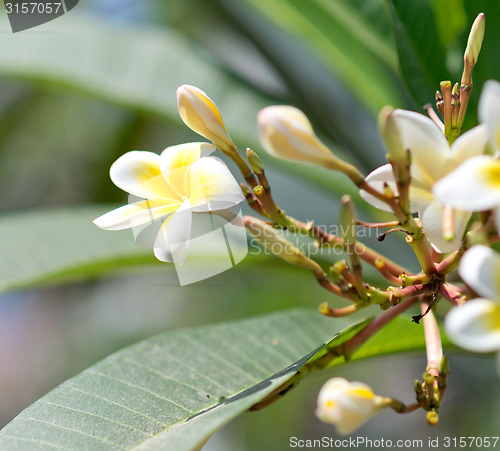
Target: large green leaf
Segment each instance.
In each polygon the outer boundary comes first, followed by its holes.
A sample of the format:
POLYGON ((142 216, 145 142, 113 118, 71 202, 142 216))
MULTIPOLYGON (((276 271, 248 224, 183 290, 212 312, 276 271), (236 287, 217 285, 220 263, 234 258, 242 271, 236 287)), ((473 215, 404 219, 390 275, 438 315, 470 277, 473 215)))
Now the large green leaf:
MULTIPOLYGON (((218 104, 231 135, 242 148, 248 146, 260 151, 257 136, 256 115, 259 110, 273 101, 203 58, 188 39, 171 30, 141 26, 120 26, 100 23, 97 18, 78 19, 70 15, 63 20, 40 26, 40 33, 35 37, 29 33, 3 36, 3 50, 0 54, 0 76, 22 80, 29 80, 43 87, 62 88, 83 93, 146 115, 157 117, 183 127, 178 115, 175 92, 177 87, 186 83, 198 86, 207 92, 218 104), (43 33, 45 26, 49 32, 43 33)), ((284 165, 279 161, 263 155, 263 159, 274 166, 296 174, 316 185, 340 195, 346 192, 355 193, 351 183, 341 174, 326 173, 313 166, 295 165, 284 165)), ((192 141, 198 141, 204 139, 193 132, 192 141)), ((5 18, 0 18, 0 24, 6 28, 5 18)), ((178 143, 165 141, 165 146, 178 143)))
POLYGON ((5 214, 0 217, 0 234, 2 238, 0 245, 0 291, 32 286, 54 280, 61 281, 90 276, 108 272, 114 268, 140 264, 155 264, 156 260, 150 249, 141 248, 136 244, 130 231, 116 232, 111 233, 99 229, 92 223, 93 219, 109 210, 109 206, 95 207, 78 207, 5 214))
MULTIPOLYGON (((178 116, 175 89, 183 83, 198 85, 216 99, 221 108, 231 112, 226 119, 236 139, 253 141, 253 126, 256 112, 266 104, 265 98, 202 59, 193 48, 181 35, 170 30, 143 26, 130 27, 100 23, 96 16, 83 19, 69 16, 62 20, 41 26, 35 39, 32 34, 7 34, 3 35, 4 50, 0 56, 0 76, 31 80, 41 84, 81 91, 104 100, 171 121, 181 123, 178 116), (43 34, 43 30, 56 32, 43 34)), ((2 18, 1 26, 7 27, 6 18, 2 18)))
POLYGON ((254 5, 276 23, 291 34, 300 36, 311 52, 315 54, 331 68, 355 94, 361 102, 368 106, 375 114, 383 106, 389 103, 400 104, 402 100, 395 70, 397 61, 395 52, 389 43, 356 8, 352 7, 348 1, 340 0, 335 1, 313 0, 306 2, 298 0, 277 0, 270 2, 259 0, 250 0, 254 5))
MULTIPOLYGON (((385 93, 377 87, 374 92, 367 89, 372 81, 372 75, 368 70, 359 75, 367 77, 351 90, 343 77, 352 81, 348 71, 323 44, 341 45, 346 58, 350 53, 348 42, 338 41, 339 34, 329 40, 328 36, 317 42, 313 37, 317 35, 315 22, 315 18, 301 13, 302 7, 309 12, 311 4, 307 3, 290 5, 287 1, 269 2, 252 1, 252 5, 247 5, 243 2, 232 2, 228 0, 216 0, 231 22, 238 26, 238 30, 246 34, 268 60, 270 65, 279 73, 290 91, 290 98, 316 122, 327 135, 335 139, 352 159, 353 155, 366 168, 370 169, 383 163, 384 150, 377 132, 374 113, 380 105, 391 103, 402 107, 402 101, 397 95, 385 93), (301 28, 291 30, 285 26, 288 22, 287 13, 291 9, 293 18, 302 23, 301 28), (265 20, 255 9, 249 6, 257 6, 270 20, 265 20), (380 94, 375 104, 372 100, 375 92, 380 94), (301 32, 302 28, 310 30, 313 38, 306 32, 301 32), (276 27, 275 22, 283 26, 285 30, 276 27), (367 101, 372 107, 366 106, 367 101)), ((323 18, 332 12, 319 13, 315 11, 318 17, 323 18)), ((390 73, 392 69, 388 69, 384 82, 391 78, 390 73)), ((356 65, 364 66, 364 61, 356 61, 356 65)), ((399 84, 393 80, 391 90, 399 84)), ((354 15, 354 21, 359 17, 354 15)))
MULTIPOLYGON (((329 341, 332 334, 346 326, 347 319, 327 319, 315 312, 295 310, 242 321, 171 332, 145 341, 115 354, 66 382, 25 410, 0 432, 0 449, 47 449, 55 447, 67 449, 159 449, 180 451, 196 449, 217 429, 261 400, 291 378, 324 348, 323 342, 328 341, 328 347, 336 346, 365 326, 366 322, 351 327, 329 341)), ((367 357, 386 352, 408 351, 423 347, 424 341, 422 327, 411 323, 408 319, 400 318, 390 324, 382 336, 374 336, 365 344, 362 356, 367 357), (404 340, 400 335, 404 329, 404 340)))
POLYGON ((428 103, 433 103, 435 92, 439 87, 440 81, 451 79, 445 65, 446 59, 446 52, 440 39, 441 37, 435 19, 433 11, 428 0, 415 0, 411 1, 401 0, 388 0, 391 12, 401 71, 409 89, 416 102, 417 109, 428 103))

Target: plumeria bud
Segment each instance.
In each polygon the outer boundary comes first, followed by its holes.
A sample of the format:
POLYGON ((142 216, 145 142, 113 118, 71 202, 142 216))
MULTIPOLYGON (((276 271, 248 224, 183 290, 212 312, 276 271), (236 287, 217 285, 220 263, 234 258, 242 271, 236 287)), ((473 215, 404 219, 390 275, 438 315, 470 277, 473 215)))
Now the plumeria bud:
POLYGON ((187 126, 197 133, 211 141, 223 152, 229 154, 236 152, 236 147, 229 135, 226 129, 219 111, 214 102, 209 98, 205 92, 193 86, 187 85, 182 85, 177 90, 177 100, 179 113, 182 119, 187 126))
POLYGON ((264 170, 264 166, 261 160, 258 156, 252 149, 248 148, 247 147, 246 153, 248 161, 254 173, 258 175, 262 174, 264 170))
POLYGON ((477 61, 481 48, 484 36, 485 30, 485 18, 484 13, 480 13, 475 20, 472 26, 469 36, 465 52, 464 57, 466 64, 474 65, 477 61))
POLYGON ((405 161, 407 157, 406 149, 404 147, 402 143, 398 127, 393 115, 395 109, 386 105, 380 112, 378 116, 378 123, 379 131, 384 140, 385 143, 388 150, 388 155, 392 161, 396 162, 401 161, 405 161))
POLYGON ((308 257, 300 250, 271 226, 256 218, 247 216, 244 219, 245 226, 250 234, 254 238, 265 248, 278 257, 294 265, 303 267, 313 272, 318 279, 324 276, 324 271, 317 263, 308 257))
POLYGON ((388 405, 384 405, 384 398, 374 394, 371 388, 367 385, 360 382, 350 382, 343 378, 337 377, 327 381, 319 392, 316 413, 317 417, 323 422, 331 424, 335 426, 339 434, 348 435, 357 429, 372 416, 384 409, 388 405))
POLYGON ((355 167, 335 156, 319 139, 316 135, 309 120, 301 110, 291 106, 269 106, 259 112, 257 118, 260 131, 261 144, 268 153, 278 158, 311 163, 331 169, 338 170, 347 174, 350 178, 359 183, 364 178, 355 167))

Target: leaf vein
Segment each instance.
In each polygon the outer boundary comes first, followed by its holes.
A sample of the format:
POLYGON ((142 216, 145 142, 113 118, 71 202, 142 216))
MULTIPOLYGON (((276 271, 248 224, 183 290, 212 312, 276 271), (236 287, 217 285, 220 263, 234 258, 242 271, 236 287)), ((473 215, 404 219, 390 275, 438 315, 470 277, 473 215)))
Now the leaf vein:
POLYGON ((90 393, 80 389, 73 387, 71 389, 87 395, 104 401, 110 403, 127 410, 142 417, 156 422, 160 425, 164 427, 168 427, 166 426, 168 425, 154 418, 137 411, 134 410, 128 407, 98 395, 90 393))
POLYGON ((97 437, 79 430, 46 421, 30 417, 27 421, 32 421, 40 423, 49 425, 54 427, 72 432, 86 436, 98 441, 118 447, 122 449, 126 450, 126 448, 119 444, 105 439, 100 437, 97 437))
POLYGON ((124 384, 138 389, 146 392, 158 398, 166 401, 184 410, 189 413, 194 413, 194 412, 172 400, 164 397, 156 393, 138 385, 128 381, 121 379, 96 371, 95 374, 111 379, 124 384))
POLYGON ((77 412, 85 414, 94 417, 98 418, 114 423, 118 425, 123 426, 136 431, 149 437, 150 434, 142 430, 136 428, 130 425, 114 420, 110 418, 89 412, 84 410, 72 408, 72 407, 62 405, 55 403, 49 402, 45 405, 50 405, 77 412))

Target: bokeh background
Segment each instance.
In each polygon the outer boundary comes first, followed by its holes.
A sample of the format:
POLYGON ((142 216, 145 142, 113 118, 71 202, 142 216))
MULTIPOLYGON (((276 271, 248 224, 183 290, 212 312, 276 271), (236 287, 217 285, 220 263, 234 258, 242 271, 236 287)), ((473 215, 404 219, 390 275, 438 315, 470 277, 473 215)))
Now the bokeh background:
MULTIPOLYGON (((381 0, 204 0, 82 0, 73 11, 51 23, 13 35, 3 11, 0 20, 0 211, 0 427, 52 388, 118 349, 153 335, 178 328, 248 317, 293 307, 315 307, 328 298, 308 274, 267 256, 250 257, 231 271, 187 287, 179 287, 173 268, 156 262, 148 250, 135 251, 131 234, 122 233, 131 244, 113 260, 88 266, 83 258, 75 267, 64 268, 64 262, 94 243, 111 239, 105 231, 94 230, 90 220, 127 199, 109 180, 109 166, 119 155, 134 149, 160 152, 169 145, 201 140, 177 118, 175 90, 182 83, 194 84, 207 92, 219 106, 229 131, 241 149, 248 145, 263 156, 277 202, 295 217, 325 225, 336 223, 340 196, 347 191, 355 197, 360 218, 373 219, 378 213, 362 203, 344 176, 303 165, 273 161, 262 154, 257 137, 255 114, 269 104, 293 104, 307 112, 322 139, 340 156, 356 164, 366 173, 384 162, 384 149, 376 131, 376 113, 385 104, 420 111, 423 104, 431 102, 441 79, 459 80, 468 29, 479 12, 486 12, 487 29, 485 42, 474 77, 475 82, 466 127, 476 124, 476 107, 482 82, 490 78, 500 79, 500 59, 495 45, 500 41, 500 5, 495 1, 435 0, 389 1, 381 0), (88 227, 78 228, 82 218, 88 218, 88 227)), ((311 439, 335 435, 333 429, 320 423, 313 415, 317 390, 328 376, 338 375, 370 383, 377 392, 411 402, 413 381, 420 377, 426 362, 422 353, 357 362, 308 379, 281 401, 257 413, 247 413, 216 433, 206 445, 206 450, 288 450, 290 436, 311 439)), ((389 411, 377 416, 355 434, 375 439, 426 439, 438 436, 493 436, 500 430, 500 400, 497 371, 492 358, 452 352, 450 385, 438 427, 428 427, 421 412, 399 417, 389 411)), ((416 264, 399 237, 390 237, 377 248, 411 268, 416 264)))

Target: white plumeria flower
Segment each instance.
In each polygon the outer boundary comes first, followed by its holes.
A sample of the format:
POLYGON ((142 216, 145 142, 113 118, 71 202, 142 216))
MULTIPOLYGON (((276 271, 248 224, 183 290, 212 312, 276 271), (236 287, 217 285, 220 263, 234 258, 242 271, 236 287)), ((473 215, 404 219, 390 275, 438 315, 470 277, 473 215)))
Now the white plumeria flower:
MULTIPOLYGON (((436 250, 443 253, 453 251, 460 246, 467 223, 470 218, 470 213, 458 210, 454 212, 454 238, 450 242, 443 237, 443 207, 433 193, 433 186, 440 180, 464 162, 476 156, 484 153, 488 140, 488 134, 485 125, 477 126, 461 136, 450 146, 446 138, 437 125, 429 118, 421 114, 404 110, 395 110, 393 116, 404 149, 409 149, 411 153, 411 170, 410 199, 412 213, 417 213, 422 221, 424 231, 436 250)), ((396 192, 396 186, 391 164, 387 164, 371 172, 366 179, 371 186, 382 191, 385 182, 396 192)), ((387 205, 364 191, 361 192, 362 197, 376 207, 387 211, 391 211, 387 205)))
POLYGON ((206 143, 188 143, 166 148, 161 155, 145 151, 132 151, 123 155, 111 166, 110 177, 114 184, 125 191, 143 199, 121 207, 105 214, 93 221, 98 227, 108 230, 119 230, 143 226, 161 218, 166 217, 154 241, 154 253, 158 260, 180 264, 184 261, 192 227, 193 213, 204 213, 228 209, 243 201, 244 197, 237 182, 223 161, 209 155, 216 150, 214 145, 206 143))
MULTIPOLYGON (((479 111, 479 120, 487 126, 490 146, 494 154, 477 156, 463 164, 434 186, 434 194, 443 205, 470 211, 479 211, 492 209, 500 206, 500 162, 497 157, 500 152, 500 82, 490 80, 486 83, 480 98, 479 111)), ((497 224, 500 225, 500 208, 497 212, 497 224)))
POLYGON ((386 407, 383 404, 384 398, 373 393, 372 388, 362 382, 351 382, 343 378, 336 377, 329 380, 324 384, 319 393, 316 414, 321 421, 334 425, 339 433, 345 435, 352 433, 371 417, 386 407))
POLYGON ((452 309, 445 318, 445 329, 448 336, 456 345, 468 350, 478 352, 485 352, 500 351, 500 255, 486 246, 478 245, 468 250, 462 258, 459 269, 459 273, 463 280, 482 297, 474 299, 452 309))

